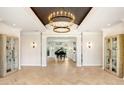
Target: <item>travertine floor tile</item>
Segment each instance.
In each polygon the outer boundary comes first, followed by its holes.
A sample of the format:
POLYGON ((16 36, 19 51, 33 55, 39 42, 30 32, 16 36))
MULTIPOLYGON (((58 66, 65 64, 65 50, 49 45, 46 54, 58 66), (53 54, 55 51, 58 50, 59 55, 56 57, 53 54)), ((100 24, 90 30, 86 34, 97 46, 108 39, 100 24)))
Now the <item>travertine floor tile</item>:
POLYGON ((82 85, 83 84, 87 85, 92 84, 98 84, 96 85, 103 84, 107 84, 112 85, 119 84, 120 85, 124 84, 124 80, 122 80, 122 79, 112 75, 106 72, 100 67, 76 67, 76 63, 73 62, 69 60, 70 61, 62 62, 55 62, 55 60, 54 59, 50 59, 49 62, 48 67, 44 68, 46 67, 40 68, 42 67, 22 67, 22 70, 21 70, 3 78, 0 78, 0 82, 1 86, 3 83, 4 85, 9 84, 23 85, 35 84, 40 84, 44 85, 48 84, 57 85, 55 84, 59 85, 63 84, 65 85, 78 84, 82 85))

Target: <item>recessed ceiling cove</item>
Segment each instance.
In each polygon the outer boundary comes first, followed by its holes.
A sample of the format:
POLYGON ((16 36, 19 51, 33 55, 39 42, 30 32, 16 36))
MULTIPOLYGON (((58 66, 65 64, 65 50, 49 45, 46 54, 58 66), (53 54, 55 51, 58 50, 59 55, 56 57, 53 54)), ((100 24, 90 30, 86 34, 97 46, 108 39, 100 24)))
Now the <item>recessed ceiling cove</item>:
POLYGON ((31 8, 40 20, 44 25, 48 24, 49 23, 48 18, 48 17, 52 12, 61 11, 67 11, 73 13, 75 15, 75 19, 74 23, 80 25, 81 23, 90 11, 91 9, 91 7, 31 7, 31 8))

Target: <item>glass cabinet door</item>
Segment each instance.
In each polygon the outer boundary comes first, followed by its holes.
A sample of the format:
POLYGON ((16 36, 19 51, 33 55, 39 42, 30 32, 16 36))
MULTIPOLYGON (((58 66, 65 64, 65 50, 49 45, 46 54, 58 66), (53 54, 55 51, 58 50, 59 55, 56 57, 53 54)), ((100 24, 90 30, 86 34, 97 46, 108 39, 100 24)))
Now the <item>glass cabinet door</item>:
POLYGON ((7 37, 6 46, 6 72, 10 72, 12 70, 11 67, 12 56, 11 45, 11 39, 7 37))
POLYGON ((11 45, 12 51, 12 68, 14 71, 16 63, 15 60, 15 41, 12 37, 11 45))
POLYGON ((117 37, 113 37, 112 40, 112 55, 111 53, 112 59, 112 70, 113 72, 117 72, 117 37))
POLYGON ((18 58, 17 49, 18 51, 17 47, 18 49, 17 44, 17 39, 13 38, 12 41, 12 58, 13 62, 12 60, 12 66, 13 70, 16 70, 18 67, 18 61, 17 56, 18 58))
POLYGON ((111 64, 111 39, 109 38, 108 37, 105 41, 105 68, 109 70, 110 68, 110 64, 111 66, 110 62, 111 64))
POLYGON ((9 37, 7 37, 6 46, 6 60, 7 58, 6 67, 6 71, 7 73, 18 69, 18 56, 17 49, 18 51, 17 42, 18 42, 15 38, 9 37))

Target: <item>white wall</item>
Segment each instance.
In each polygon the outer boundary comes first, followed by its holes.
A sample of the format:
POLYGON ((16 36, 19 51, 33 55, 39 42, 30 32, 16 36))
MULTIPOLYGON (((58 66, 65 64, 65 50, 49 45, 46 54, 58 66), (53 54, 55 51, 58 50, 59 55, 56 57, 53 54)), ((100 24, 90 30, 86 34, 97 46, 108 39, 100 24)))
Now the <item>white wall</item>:
MULTIPOLYGON (((22 46, 21 51, 22 56, 21 59, 22 59, 21 61, 22 65, 29 66, 47 66, 47 55, 46 57, 47 53, 46 49, 47 47, 47 38, 50 37, 76 37, 77 39, 77 66, 81 66, 82 65, 81 58, 81 36, 78 32, 78 34, 63 34, 65 35, 59 34, 60 35, 53 33, 55 34, 48 34, 42 33, 42 37, 40 35, 40 33, 38 32, 30 32, 26 33, 26 32, 22 34, 21 35, 21 42, 22 46), (34 41, 38 44, 37 45, 36 49, 33 49, 31 46, 31 42, 34 41), (41 40, 41 37, 42 39, 42 42, 39 40, 41 40), (42 44, 42 48, 41 46, 41 42, 42 44), (42 57, 41 55, 42 52, 42 57)), ((83 32, 82 37, 83 35, 83 41, 82 45, 83 47, 82 51, 83 55, 83 66, 101 66, 102 64, 102 32, 83 32), (92 42, 92 47, 89 49, 87 46, 87 42, 90 41, 92 42)))
MULTIPOLYGON (((47 49, 47 38, 50 37, 76 37, 77 45, 77 62, 77 66, 82 66, 81 55, 81 33, 79 31, 75 31, 73 32, 60 34, 48 31, 47 32, 43 32, 41 37, 41 35, 40 32, 23 32, 21 35, 21 64, 25 66, 47 66, 47 49), (37 47, 34 49, 32 48, 31 43, 33 41, 35 41, 37 43, 37 47), (78 32, 80 33, 77 33, 78 32)), ((102 64, 102 32, 98 31, 100 32, 83 32, 82 36, 83 36, 82 40, 83 40, 82 44, 83 62, 83 66, 101 66, 102 64), (87 42, 90 41, 92 42, 92 47, 89 49, 87 46, 87 42)))
MULTIPOLYGON (((0 34, 5 34, 11 36, 15 36, 19 38, 19 56, 20 54, 20 33, 21 29, 13 27, 4 23, 0 23, 0 34)), ((19 57, 19 70, 20 68, 20 55, 19 57)))
POLYGON ((82 49, 83 53, 83 66, 101 66, 102 64, 102 32, 98 31, 100 32, 83 32, 83 36, 82 34, 83 38, 83 46, 82 44, 83 47, 83 51, 82 49), (90 41, 92 44, 91 48, 88 48, 87 45, 87 43, 90 41))
POLYGON ((41 37, 40 32, 22 32, 21 35, 21 65, 24 66, 41 66, 41 37), (34 48, 32 46, 32 42, 34 42, 38 45, 34 48))

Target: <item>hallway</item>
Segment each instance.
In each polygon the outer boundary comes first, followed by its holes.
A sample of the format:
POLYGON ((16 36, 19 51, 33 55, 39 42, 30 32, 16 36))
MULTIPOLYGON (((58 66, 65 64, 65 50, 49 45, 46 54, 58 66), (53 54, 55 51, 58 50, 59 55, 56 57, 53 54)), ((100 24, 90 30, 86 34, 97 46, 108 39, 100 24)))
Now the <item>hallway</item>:
POLYGON ((20 85, 25 84, 25 85, 38 84, 43 84, 41 85, 48 84, 52 84, 56 85, 61 84, 59 85, 67 84, 65 85, 80 84, 78 85, 86 84, 84 85, 93 84, 107 84, 111 85, 120 84, 124 84, 124 82, 123 80, 112 75, 102 70, 101 67, 81 67, 77 68, 75 63, 72 61, 71 60, 63 62, 55 62, 55 60, 53 59, 49 59, 48 65, 49 66, 45 68, 37 67, 23 67, 22 70, 19 71, 4 78, 0 78, 0 84, 16 84, 20 85))

